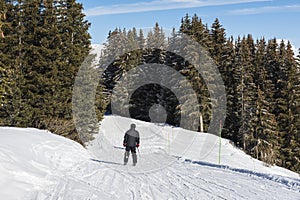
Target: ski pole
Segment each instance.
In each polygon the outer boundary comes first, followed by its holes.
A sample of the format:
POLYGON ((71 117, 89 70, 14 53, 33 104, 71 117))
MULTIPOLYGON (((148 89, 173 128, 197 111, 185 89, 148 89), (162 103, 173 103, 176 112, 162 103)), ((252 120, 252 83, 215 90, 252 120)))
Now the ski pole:
POLYGON ((139 148, 137 146, 138 154, 139 152, 139 157, 141 157, 139 148))

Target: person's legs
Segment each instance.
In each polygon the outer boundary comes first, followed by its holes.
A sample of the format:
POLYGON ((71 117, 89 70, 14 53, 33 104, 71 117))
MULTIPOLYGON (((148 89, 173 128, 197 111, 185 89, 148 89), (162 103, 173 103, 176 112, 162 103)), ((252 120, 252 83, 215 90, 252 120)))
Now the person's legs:
POLYGON ((136 149, 134 146, 132 149, 131 147, 131 151, 133 160, 133 165, 136 165, 137 161, 137 158, 136 149))
POLYGON ((126 147, 124 155, 124 165, 127 164, 128 161, 130 148, 128 147, 126 147))

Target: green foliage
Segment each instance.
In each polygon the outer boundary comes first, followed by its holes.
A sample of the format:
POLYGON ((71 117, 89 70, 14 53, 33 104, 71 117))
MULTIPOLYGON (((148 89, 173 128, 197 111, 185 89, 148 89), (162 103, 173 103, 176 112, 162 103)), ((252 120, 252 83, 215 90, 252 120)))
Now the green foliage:
MULTIPOLYGON (((6 21, 6 15, 7 9, 5 4, 3 0, 0 3, 0 14, 0 50, 1 48, 0 57, 0 118, 8 118, 8 115, 6 111, 8 102, 9 102, 9 96, 12 94, 10 82, 10 77, 11 73, 9 68, 7 66, 7 62, 9 62, 8 56, 6 54, 7 45, 5 42, 5 36, 3 30, 4 32, 5 26, 7 26, 8 25, 6 21)), ((0 122, 0 126, 2 123, 6 123, 4 122, 0 122)))
POLYGON ((96 80, 98 75, 97 70, 92 64, 94 60, 95 55, 88 55, 82 64, 80 70, 77 75, 76 82, 76 86, 73 92, 73 111, 74 121, 76 125, 77 130, 80 134, 80 140, 85 143, 93 139, 93 135, 99 133, 99 121, 101 121, 103 116, 104 110, 106 106, 102 92, 102 86, 97 84, 96 80))
MULTIPOLYGON (((90 36, 88 33, 89 23, 85 20, 82 11, 82 5, 73 0, 64 0, 60 1, 50 0, 45 1, 35 0, 21 0, 17 1, 5 1, 4 4, 7 10, 5 23, 1 29, 4 33, 4 37, 0 38, 0 44, 3 50, 0 55, 4 59, 1 59, 1 66, 6 66, 5 70, 1 67, 0 73, 5 72, 5 79, 9 79, 9 87, 5 85, 5 96, 4 109, 1 108, 1 119, 2 125, 10 126, 33 127, 42 128, 54 131, 54 132, 79 141, 72 119, 72 105, 71 105, 73 85, 75 80, 76 74, 84 59, 88 55, 90 48, 90 36)), ((0 91, 4 91, 1 87, 0 91)))

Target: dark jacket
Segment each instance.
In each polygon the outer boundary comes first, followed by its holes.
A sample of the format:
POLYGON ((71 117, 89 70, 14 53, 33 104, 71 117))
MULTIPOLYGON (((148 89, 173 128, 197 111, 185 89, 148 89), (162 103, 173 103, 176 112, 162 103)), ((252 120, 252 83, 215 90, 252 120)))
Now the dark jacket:
POLYGON ((135 128, 132 128, 126 132, 124 138, 123 144, 124 144, 129 147, 136 147, 140 142, 139 132, 134 129, 135 128))

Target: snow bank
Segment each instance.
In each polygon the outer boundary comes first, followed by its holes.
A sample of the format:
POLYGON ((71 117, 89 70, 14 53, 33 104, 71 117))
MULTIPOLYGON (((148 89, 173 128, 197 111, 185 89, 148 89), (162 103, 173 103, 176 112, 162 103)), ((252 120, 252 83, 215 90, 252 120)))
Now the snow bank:
POLYGON ((32 198, 31 195, 54 184, 49 180, 47 180, 47 176, 58 174, 62 175, 73 166, 86 161, 89 157, 87 151, 82 146, 75 142, 50 133, 49 132, 35 129, 7 128, 0 128, 0 186, 1 190, 0 195, 1 199, 15 199, 32 198))

